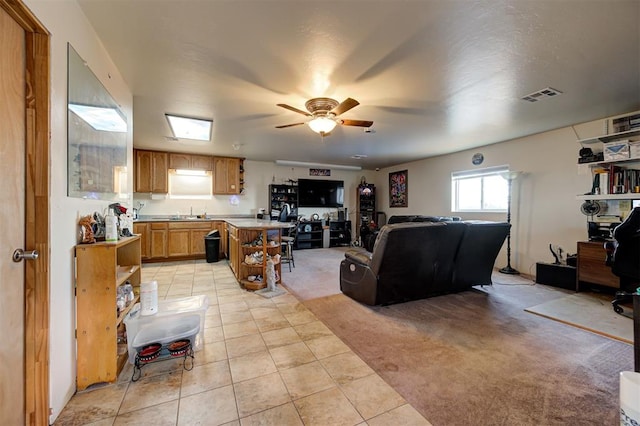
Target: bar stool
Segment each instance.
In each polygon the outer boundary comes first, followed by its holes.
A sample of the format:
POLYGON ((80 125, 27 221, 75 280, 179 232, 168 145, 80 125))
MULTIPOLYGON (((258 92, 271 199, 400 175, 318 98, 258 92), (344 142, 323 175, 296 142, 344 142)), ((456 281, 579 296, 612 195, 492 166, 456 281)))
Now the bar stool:
POLYGON ((292 272, 292 264, 294 268, 295 266, 293 251, 293 246, 295 242, 296 233, 297 227, 297 222, 294 227, 289 229, 289 235, 283 236, 281 238, 281 246, 282 250, 281 263, 287 263, 289 266, 289 271, 292 272))

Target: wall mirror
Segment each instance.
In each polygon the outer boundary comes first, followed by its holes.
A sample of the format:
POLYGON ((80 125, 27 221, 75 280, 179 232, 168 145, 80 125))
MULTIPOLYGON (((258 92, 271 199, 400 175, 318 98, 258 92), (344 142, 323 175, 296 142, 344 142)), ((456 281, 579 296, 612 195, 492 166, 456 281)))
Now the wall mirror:
POLYGON ((67 193, 69 197, 108 200, 125 200, 129 198, 127 171, 127 124, 126 117, 119 108, 118 105, 72 46, 68 44, 68 176, 67 193))

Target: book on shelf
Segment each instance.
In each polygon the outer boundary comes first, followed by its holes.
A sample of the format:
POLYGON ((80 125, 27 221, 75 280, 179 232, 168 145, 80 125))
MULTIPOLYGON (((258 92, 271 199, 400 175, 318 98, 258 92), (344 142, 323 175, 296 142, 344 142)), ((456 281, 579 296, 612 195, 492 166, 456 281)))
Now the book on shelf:
POLYGON ((598 188, 601 195, 614 194, 622 194, 640 192, 640 170, 636 169, 629 169, 611 164, 605 167, 600 167, 594 170, 592 192, 596 193, 594 189, 598 188))

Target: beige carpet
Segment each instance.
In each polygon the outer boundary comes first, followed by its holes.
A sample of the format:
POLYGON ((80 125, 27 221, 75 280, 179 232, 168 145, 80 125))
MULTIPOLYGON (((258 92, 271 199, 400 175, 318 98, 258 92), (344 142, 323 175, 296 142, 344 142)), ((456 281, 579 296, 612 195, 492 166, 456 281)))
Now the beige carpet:
POLYGON ((619 423, 619 372, 633 369, 633 346, 526 312, 525 308, 569 296, 569 291, 535 284, 523 278, 493 274, 494 285, 461 293, 383 307, 368 307, 352 300, 339 292, 339 264, 344 251, 324 249, 296 251, 296 269, 283 272, 284 285, 389 384, 434 425, 602 425, 619 423))
POLYGON ((550 301, 525 309, 525 311, 532 313, 557 321, 631 344, 633 344, 633 320, 625 315, 616 314, 613 310, 610 302, 614 296, 591 293, 576 293, 554 300, 550 301))

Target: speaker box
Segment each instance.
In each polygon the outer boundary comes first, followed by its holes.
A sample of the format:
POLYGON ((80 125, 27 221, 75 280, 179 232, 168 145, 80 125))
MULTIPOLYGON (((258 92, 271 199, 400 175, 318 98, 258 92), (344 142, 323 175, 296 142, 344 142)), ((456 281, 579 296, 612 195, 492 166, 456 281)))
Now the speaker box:
POLYGON ((536 264, 536 283, 572 290, 576 290, 576 267, 566 265, 562 265, 547 263, 542 263, 540 262, 536 264))

